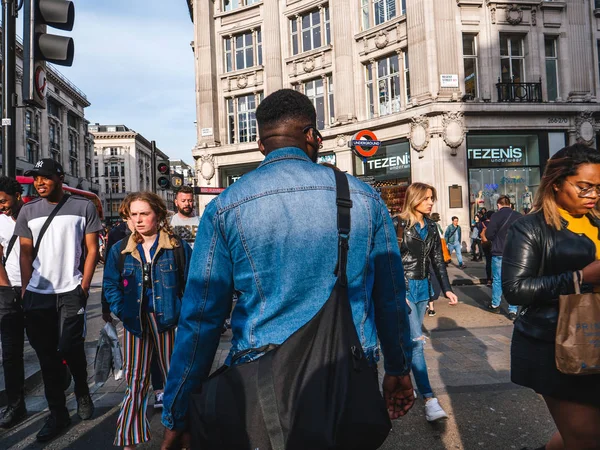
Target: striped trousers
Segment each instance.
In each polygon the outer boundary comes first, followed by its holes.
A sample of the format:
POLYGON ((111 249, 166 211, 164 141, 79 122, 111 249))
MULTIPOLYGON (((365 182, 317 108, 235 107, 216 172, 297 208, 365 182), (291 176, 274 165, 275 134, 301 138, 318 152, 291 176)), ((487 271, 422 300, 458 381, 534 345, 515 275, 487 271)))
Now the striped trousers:
POLYGON ((117 428, 114 446, 126 446, 139 444, 150 440, 151 436, 149 423, 147 419, 147 410, 150 382, 150 369, 153 353, 157 351, 157 359, 165 381, 166 381, 175 339, 175 328, 159 334, 154 313, 143 313, 143 334, 141 338, 133 335, 124 329, 124 343, 123 347, 125 371, 125 378, 128 384, 117 422, 117 428))

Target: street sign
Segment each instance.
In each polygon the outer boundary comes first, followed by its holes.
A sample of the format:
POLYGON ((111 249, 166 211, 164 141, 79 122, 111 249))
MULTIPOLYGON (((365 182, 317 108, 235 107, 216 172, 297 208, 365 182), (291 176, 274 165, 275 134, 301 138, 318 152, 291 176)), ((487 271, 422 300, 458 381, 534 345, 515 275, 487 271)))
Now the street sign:
POLYGON ((182 187, 183 185, 183 176, 180 174, 173 174, 171 177, 171 184, 174 189, 178 189, 182 187))
POLYGON ((40 65, 36 68, 35 77, 35 87, 37 95, 39 96, 41 100, 45 100, 47 93, 48 86, 46 74, 44 67, 40 65))
POLYGON ((381 141, 378 140, 376 136, 372 131, 368 130, 362 130, 355 134, 350 142, 350 145, 358 155, 364 158, 370 157, 376 154, 377 151, 381 145, 381 141))
POLYGON ((217 195, 221 193, 225 190, 225 188, 221 188, 201 187, 195 187, 193 192, 197 195, 217 195))

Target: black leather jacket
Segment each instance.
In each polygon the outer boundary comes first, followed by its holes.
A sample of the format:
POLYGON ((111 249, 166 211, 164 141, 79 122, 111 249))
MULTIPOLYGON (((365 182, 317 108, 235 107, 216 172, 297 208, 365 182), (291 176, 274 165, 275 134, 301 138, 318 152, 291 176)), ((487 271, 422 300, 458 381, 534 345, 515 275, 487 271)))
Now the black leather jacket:
MULTIPOLYGON (((520 218, 512 224, 508 232, 502 260, 502 281, 503 293, 509 304, 524 306, 514 324, 517 330, 531 337, 554 342, 558 317, 558 299, 560 295, 574 293, 573 272, 582 269, 597 258, 595 244, 584 235, 576 234, 566 229, 567 222, 562 219, 563 227, 560 231, 546 224, 542 212, 536 212, 520 218)), ((592 292, 592 286, 583 284, 581 292, 592 292)), ((600 228, 600 221, 591 217, 593 225, 600 228)))
POLYGON ((427 218, 424 219, 425 223, 428 228, 428 233, 424 242, 419 234, 413 227, 406 229, 407 222, 394 218, 394 225, 397 225, 397 234, 401 229, 403 234, 400 248, 405 277, 407 279, 421 280, 429 277, 429 264, 430 262, 441 286, 443 293, 452 291, 442 253, 441 241, 436 223, 427 218))

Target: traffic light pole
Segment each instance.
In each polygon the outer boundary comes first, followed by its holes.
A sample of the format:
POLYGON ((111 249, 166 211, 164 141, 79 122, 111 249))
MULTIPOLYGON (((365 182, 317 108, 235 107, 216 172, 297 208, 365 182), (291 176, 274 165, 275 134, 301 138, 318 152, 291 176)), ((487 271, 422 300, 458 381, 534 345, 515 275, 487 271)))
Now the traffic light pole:
POLYGON ((157 192, 156 185, 157 181, 156 176, 156 143, 153 139, 151 142, 151 180, 152 192, 155 193, 157 192))
POLYGON ((2 72, 2 166, 4 175, 10 177, 16 176, 16 78, 16 15, 15 0, 2 0, 2 53, 3 57, 2 72))

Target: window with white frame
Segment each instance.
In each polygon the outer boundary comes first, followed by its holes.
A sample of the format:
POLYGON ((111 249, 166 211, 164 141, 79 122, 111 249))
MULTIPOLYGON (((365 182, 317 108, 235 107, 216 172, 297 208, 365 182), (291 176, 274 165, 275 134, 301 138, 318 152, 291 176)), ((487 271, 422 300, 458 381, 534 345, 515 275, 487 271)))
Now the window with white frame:
POLYGON ((259 3, 262 0, 223 0, 223 9, 225 12, 234 10, 241 7, 246 6, 247 6, 259 3))
POLYGON ((405 100, 407 104, 411 101, 410 79, 409 66, 409 61, 408 52, 406 49, 403 53, 404 71, 404 90, 405 100))
MULTIPOLYGON (((392 114, 400 111, 401 106, 400 61, 398 54, 397 54, 375 61, 366 65, 366 78, 367 92, 368 110, 370 118, 392 114)), ((405 79, 409 73, 405 70, 405 79)))
POLYGON ((545 54, 546 76, 546 80, 548 101, 555 101, 559 96, 559 85, 558 62, 558 55, 557 44, 558 38, 554 36, 545 36, 545 54))
POLYGON ((317 118, 317 128, 321 130, 330 125, 335 121, 334 99, 334 90, 333 77, 330 75, 322 77, 305 82, 299 85, 299 90, 305 94, 311 101, 315 107, 317 118))
POLYGON ((381 24, 394 18, 397 14, 398 2, 400 2, 401 13, 404 14, 406 10, 405 0, 361 0, 361 9, 362 23, 363 31, 381 24))
POLYGON ((228 136, 228 143, 233 144, 257 141, 257 129, 256 114, 256 109, 262 98, 262 93, 257 94, 252 94, 226 99, 226 103, 228 136))
POLYGON ((478 66, 477 43, 477 36, 472 34, 463 34, 463 58, 464 74, 465 94, 473 98, 478 98, 478 66))
POLYGON ((261 30, 259 29, 232 36, 226 37, 224 41, 225 71, 228 72, 250 68, 258 65, 262 65, 262 41, 261 30))
POLYGON ((504 83, 508 83, 512 82, 517 83, 521 83, 525 81, 525 67, 524 44, 523 36, 519 35, 504 34, 500 34, 500 46, 501 68, 501 81, 504 83))
POLYGON ((292 42, 292 54, 294 55, 322 47, 331 43, 330 17, 328 5, 305 13, 294 18, 290 19, 290 25, 292 42))

